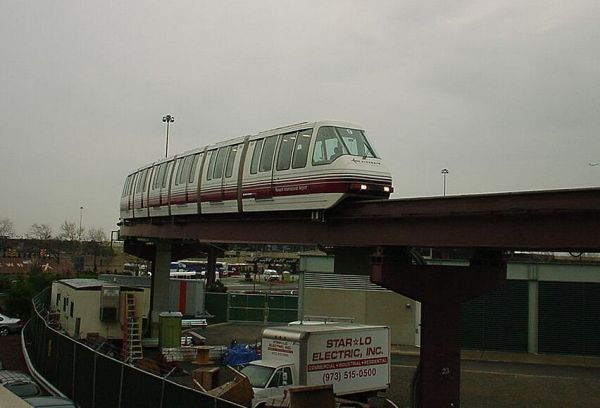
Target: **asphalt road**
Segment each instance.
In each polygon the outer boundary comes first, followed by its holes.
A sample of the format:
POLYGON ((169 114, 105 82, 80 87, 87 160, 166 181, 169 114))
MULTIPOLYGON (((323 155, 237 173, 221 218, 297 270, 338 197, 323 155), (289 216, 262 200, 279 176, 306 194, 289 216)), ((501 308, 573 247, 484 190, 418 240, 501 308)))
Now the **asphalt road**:
MULTIPOLYGON (((572 408, 600 407, 600 368, 578 367, 480 361, 463 361, 461 369, 461 408, 498 408, 517 407, 572 408)), ((416 368, 418 356, 392 356, 392 385, 386 395, 401 407, 408 407, 411 380, 416 368)))

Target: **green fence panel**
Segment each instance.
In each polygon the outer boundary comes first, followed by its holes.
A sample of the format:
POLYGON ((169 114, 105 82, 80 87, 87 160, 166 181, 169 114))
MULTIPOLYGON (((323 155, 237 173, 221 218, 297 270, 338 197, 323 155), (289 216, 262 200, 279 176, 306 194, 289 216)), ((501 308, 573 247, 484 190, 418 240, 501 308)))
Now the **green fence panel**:
POLYGON ((248 309, 242 308, 230 308, 229 311, 229 319, 233 321, 245 321, 246 319, 246 310, 248 309))
POLYGON ((163 407, 173 408, 208 407, 215 407, 216 403, 213 397, 169 381, 165 381, 163 400, 163 407))
POLYGON ((247 307, 252 308, 257 308, 264 309, 265 307, 266 302, 265 295, 257 294, 255 295, 248 295, 247 298, 247 307))
POLYGON ((268 306, 271 310, 271 308, 284 309, 286 308, 285 303, 285 296, 277 296, 272 295, 268 296, 268 306))
POLYGON ((245 321, 261 322, 265 320, 264 319, 265 309, 261 308, 262 309, 253 309, 249 308, 246 310, 247 312, 245 321))
POLYGON ((229 307, 247 307, 247 301, 248 295, 236 294, 230 294, 229 297, 229 307))
POLYGON ((205 302, 205 310, 215 317, 209 319, 209 323, 215 323, 226 322, 227 320, 228 294, 224 293, 206 293, 205 302))
POLYGON ((283 299, 285 299, 285 308, 288 309, 292 309, 297 310, 298 308, 298 296, 287 296, 283 299))

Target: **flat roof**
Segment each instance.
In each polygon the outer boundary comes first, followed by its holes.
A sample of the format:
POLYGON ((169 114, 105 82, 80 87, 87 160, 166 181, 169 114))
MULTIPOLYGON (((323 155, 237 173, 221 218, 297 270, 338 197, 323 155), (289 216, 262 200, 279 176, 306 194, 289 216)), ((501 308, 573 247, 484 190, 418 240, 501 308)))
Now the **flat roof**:
POLYGON ((116 286, 122 289, 127 290, 137 291, 141 291, 144 289, 133 286, 124 286, 117 283, 110 283, 102 280, 91 278, 74 278, 72 279, 62 279, 57 282, 61 283, 77 290, 98 290, 105 286, 116 286))

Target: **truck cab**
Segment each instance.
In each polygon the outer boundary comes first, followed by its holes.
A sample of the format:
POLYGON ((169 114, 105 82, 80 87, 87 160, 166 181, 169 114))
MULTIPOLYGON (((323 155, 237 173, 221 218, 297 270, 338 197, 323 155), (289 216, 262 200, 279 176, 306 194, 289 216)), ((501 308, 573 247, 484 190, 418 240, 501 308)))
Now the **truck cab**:
POLYGON ((240 371, 247 376, 253 388, 254 396, 252 403, 252 407, 257 407, 262 406, 259 404, 276 399, 281 400, 284 394, 284 390, 290 386, 297 385, 297 381, 294 375, 294 365, 280 361, 259 361, 252 362, 240 371))

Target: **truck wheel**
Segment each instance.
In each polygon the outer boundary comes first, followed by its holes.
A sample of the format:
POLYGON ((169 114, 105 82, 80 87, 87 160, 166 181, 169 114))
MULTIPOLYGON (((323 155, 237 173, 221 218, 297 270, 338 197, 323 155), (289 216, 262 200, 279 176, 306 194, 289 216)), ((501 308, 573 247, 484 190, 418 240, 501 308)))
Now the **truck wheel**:
POLYGON ((9 329, 6 327, 0 327, 0 336, 7 336, 9 333, 9 329))

